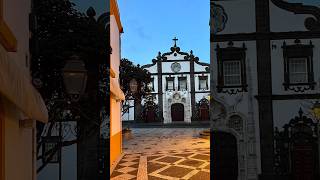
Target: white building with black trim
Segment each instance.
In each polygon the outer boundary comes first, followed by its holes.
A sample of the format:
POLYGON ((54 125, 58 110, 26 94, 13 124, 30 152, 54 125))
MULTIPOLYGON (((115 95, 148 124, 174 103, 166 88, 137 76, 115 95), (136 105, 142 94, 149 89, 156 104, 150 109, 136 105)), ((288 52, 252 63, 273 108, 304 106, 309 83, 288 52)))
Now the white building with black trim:
MULTIPOLYGON (((189 53, 185 52, 182 52, 175 42, 179 39, 175 38, 173 47, 171 47, 169 52, 163 53, 159 52, 157 57, 153 59, 151 64, 145 65, 141 67, 151 72, 151 82, 149 86, 151 90, 150 94, 146 98, 142 100, 142 106, 143 108, 141 118, 144 123, 154 122, 167 124, 176 122, 187 123, 197 122, 204 123, 209 121, 209 100, 208 102, 210 91, 209 84, 210 80, 209 65, 208 63, 200 62, 198 57, 194 55, 192 49, 189 53)), ((123 120, 134 120, 134 105, 133 100, 126 102, 124 109, 128 105, 130 105, 128 112, 123 114, 123 120)))
POLYGON ((289 180, 294 179, 314 180, 320 179, 319 174, 319 120, 313 114, 315 105, 320 97, 320 7, 299 3, 293 3, 283 0, 210 0, 211 18, 210 24, 211 28, 211 58, 211 105, 213 111, 210 117, 213 122, 212 126, 214 130, 213 143, 214 154, 213 159, 213 177, 220 179, 237 180, 260 179, 264 180, 277 179, 289 180))

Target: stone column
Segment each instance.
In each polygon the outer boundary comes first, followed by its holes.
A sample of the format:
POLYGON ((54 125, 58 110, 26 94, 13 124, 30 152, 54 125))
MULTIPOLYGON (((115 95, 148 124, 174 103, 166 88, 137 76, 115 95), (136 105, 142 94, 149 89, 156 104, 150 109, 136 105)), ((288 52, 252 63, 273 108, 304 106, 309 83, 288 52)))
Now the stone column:
POLYGON ((163 122, 164 122, 163 111, 163 94, 162 77, 162 67, 161 58, 161 54, 160 51, 157 59, 157 63, 158 79, 158 104, 160 109, 159 110, 159 117, 162 121, 163 122))
POLYGON ((190 63, 190 85, 191 101, 191 117, 192 117, 196 115, 195 100, 195 77, 194 73, 195 71, 194 64, 194 60, 193 56, 191 56, 190 63))

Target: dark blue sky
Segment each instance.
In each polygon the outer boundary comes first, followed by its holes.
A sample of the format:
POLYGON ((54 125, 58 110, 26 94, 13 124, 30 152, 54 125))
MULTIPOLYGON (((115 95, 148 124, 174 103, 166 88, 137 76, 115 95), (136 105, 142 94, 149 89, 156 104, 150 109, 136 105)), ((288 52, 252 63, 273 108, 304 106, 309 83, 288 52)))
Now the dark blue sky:
POLYGON ((195 55, 199 57, 201 61, 209 62, 209 44, 210 46, 209 37, 210 32, 209 21, 209 12, 210 14, 209 0, 118 0, 124 32, 122 35, 122 57, 129 59, 137 64, 147 64, 151 63, 151 60, 156 57, 159 51, 163 53, 169 51, 173 44, 172 40, 175 36, 179 39, 177 43, 183 52, 193 50, 195 55))
POLYGON ((77 6, 76 8, 80 10, 82 12, 86 12, 87 9, 91 6, 96 10, 97 14, 97 15, 101 15, 102 13, 106 12, 108 7, 107 6, 107 1, 109 0, 70 0, 73 1, 76 5, 77 6))
MULTIPOLYGON (((210 58, 210 46, 209 37, 210 35, 209 20, 210 9, 209 4, 209 0, 118 0, 124 32, 122 35, 122 57, 127 58, 136 63, 141 65, 151 63, 151 60, 157 56, 158 51, 165 52, 169 51, 174 42, 172 40, 176 35, 178 39, 178 44, 183 52, 193 50, 195 55, 199 57, 201 61, 209 62, 210 58)), ((287 0, 291 2, 303 2, 309 5, 320 5, 320 0, 287 0)))

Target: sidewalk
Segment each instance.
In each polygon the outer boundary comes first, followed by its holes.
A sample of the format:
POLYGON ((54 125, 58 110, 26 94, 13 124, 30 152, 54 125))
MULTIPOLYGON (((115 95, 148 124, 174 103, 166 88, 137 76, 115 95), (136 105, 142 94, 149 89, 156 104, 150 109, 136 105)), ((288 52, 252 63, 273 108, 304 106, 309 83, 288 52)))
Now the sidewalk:
POLYGON ((209 151, 210 144, 208 140, 199 138, 198 136, 200 131, 205 130, 202 128, 134 128, 130 134, 123 135, 124 141, 123 147, 124 151, 124 155, 112 173, 111 178, 112 180, 125 179, 134 179, 143 180, 148 179, 152 180, 173 179, 201 179, 203 180, 210 179, 209 166, 210 168, 210 149, 209 151))

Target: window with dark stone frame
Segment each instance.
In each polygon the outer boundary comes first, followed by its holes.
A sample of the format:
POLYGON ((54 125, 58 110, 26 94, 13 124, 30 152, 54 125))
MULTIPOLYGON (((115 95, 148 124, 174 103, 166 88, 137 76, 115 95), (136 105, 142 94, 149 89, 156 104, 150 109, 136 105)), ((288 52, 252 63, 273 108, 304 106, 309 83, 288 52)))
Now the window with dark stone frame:
POLYGON ((149 89, 152 91, 154 91, 154 78, 151 78, 150 85, 151 88, 149 89))
POLYGON ((301 44, 300 40, 295 40, 295 44, 291 45, 287 45, 285 41, 282 47, 283 51, 284 75, 284 81, 283 85, 286 91, 288 90, 292 90, 296 92, 302 92, 306 90, 313 90, 315 86, 314 78, 313 65, 313 48, 314 46, 310 40, 310 44, 301 44))
POLYGON ((174 77, 166 77, 166 89, 167 91, 170 90, 174 91, 175 89, 174 77), (168 84, 171 83, 172 83, 172 86, 168 84))
POLYGON ((179 92, 181 90, 187 90, 187 77, 178 77, 178 88, 179 92))
POLYGON ((208 80, 208 76, 200 76, 198 77, 199 79, 199 90, 208 90, 209 89, 208 80))
POLYGON ((218 72, 217 80, 218 84, 217 85, 217 92, 222 93, 235 94, 239 92, 247 92, 247 88, 246 69, 246 48, 244 42, 242 47, 234 47, 233 42, 229 42, 227 48, 220 48, 218 44, 216 49, 217 61, 217 74, 218 72))

